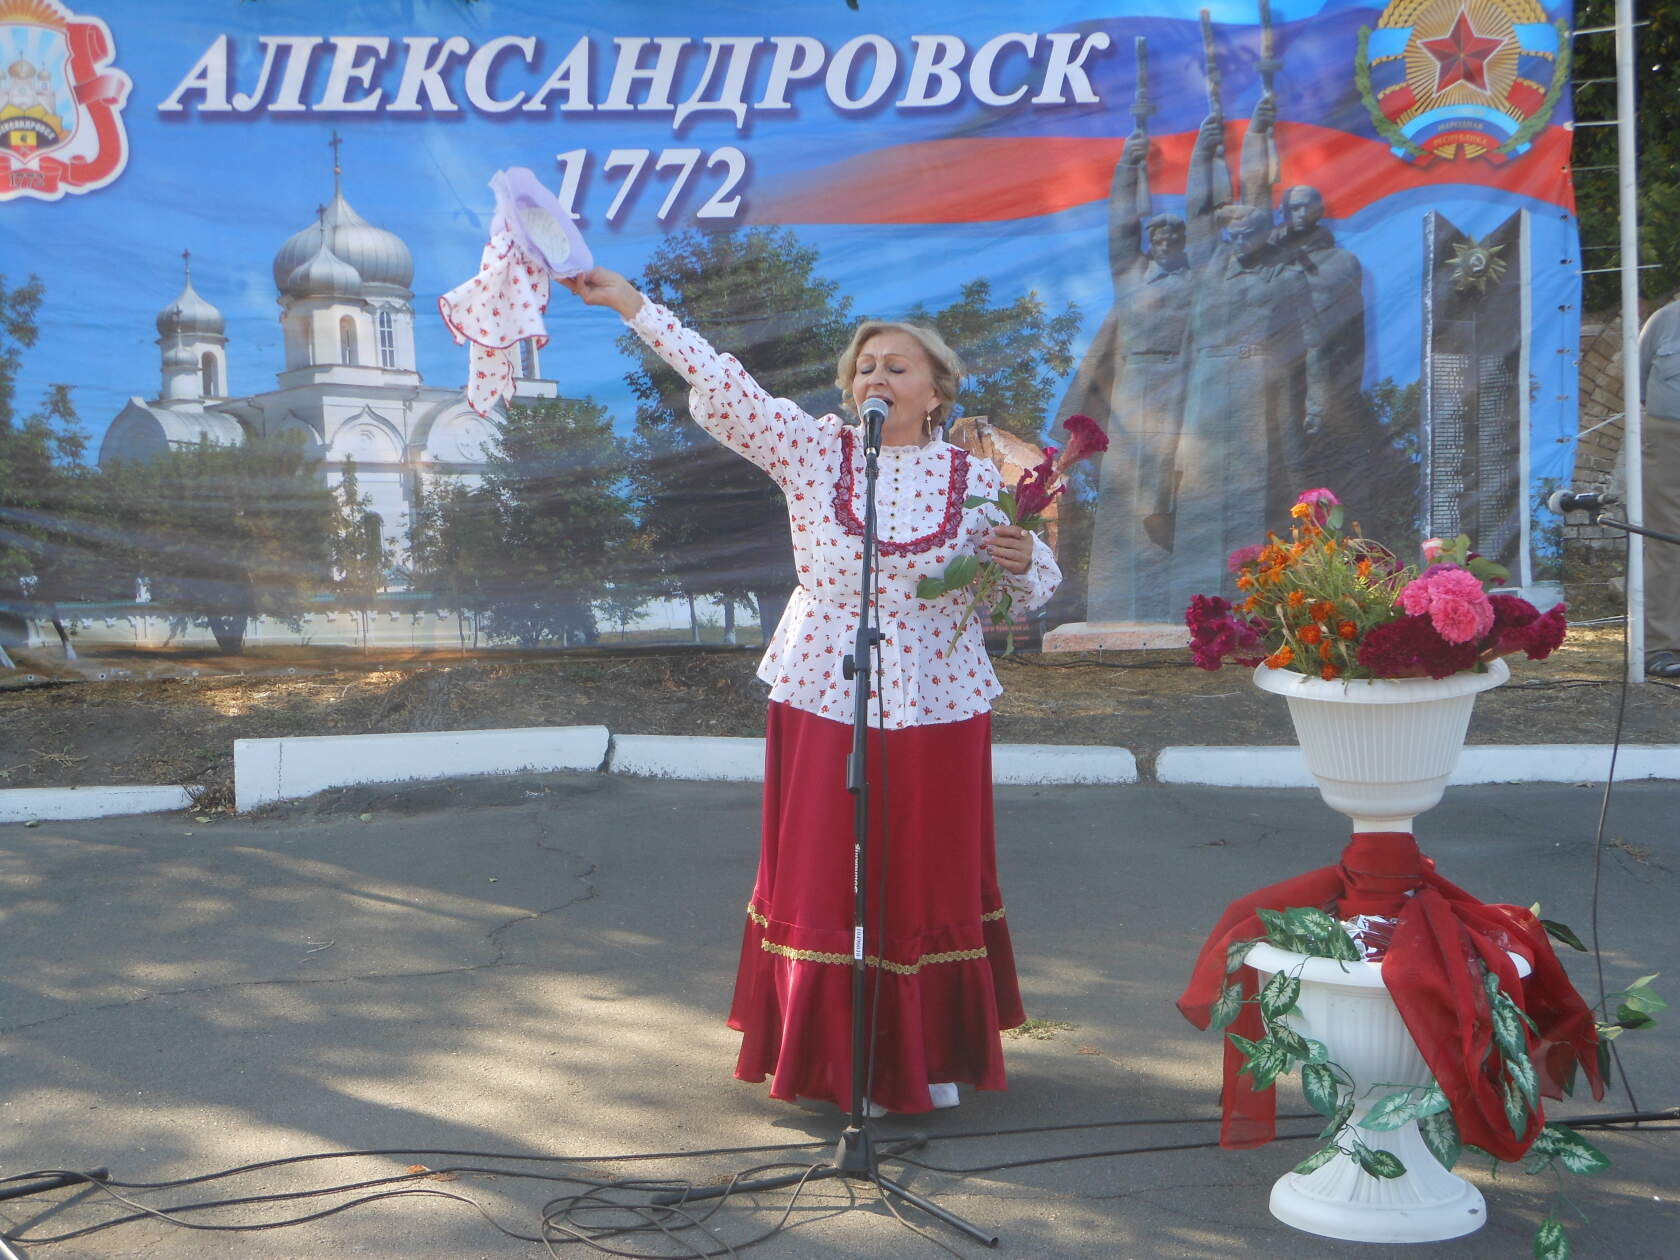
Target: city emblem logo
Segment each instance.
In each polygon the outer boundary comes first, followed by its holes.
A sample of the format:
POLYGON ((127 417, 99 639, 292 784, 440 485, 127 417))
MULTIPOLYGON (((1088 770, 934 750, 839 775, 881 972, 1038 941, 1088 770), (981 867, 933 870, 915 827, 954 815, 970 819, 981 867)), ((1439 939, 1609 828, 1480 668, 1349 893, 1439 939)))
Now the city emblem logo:
POLYGON ((1397 156, 1421 165, 1438 160, 1484 159, 1498 164, 1525 153, 1553 114, 1569 75, 1570 33, 1565 21, 1550 21, 1539 0, 1390 0, 1374 28, 1360 28, 1354 81, 1377 129, 1397 156))
POLYGON ((26 197, 57 201, 67 193, 85 193, 112 183, 127 165, 128 143, 120 112, 132 85, 127 75, 110 67, 114 49, 109 29, 101 19, 76 15, 56 0, 0 0, 0 201, 26 197))

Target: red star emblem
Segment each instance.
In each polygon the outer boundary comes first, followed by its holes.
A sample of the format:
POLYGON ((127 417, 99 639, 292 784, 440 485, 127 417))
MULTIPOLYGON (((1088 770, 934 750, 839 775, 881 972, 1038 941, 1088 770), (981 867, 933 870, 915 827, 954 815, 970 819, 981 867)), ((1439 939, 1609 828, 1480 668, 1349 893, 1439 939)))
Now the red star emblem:
POLYGON ((1438 61, 1436 91, 1440 92, 1460 82, 1483 92, 1488 92, 1487 61, 1504 45, 1505 39, 1485 37, 1477 34, 1470 24, 1467 12, 1461 9, 1449 33, 1441 37, 1421 41, 1423 48, 1438 61))

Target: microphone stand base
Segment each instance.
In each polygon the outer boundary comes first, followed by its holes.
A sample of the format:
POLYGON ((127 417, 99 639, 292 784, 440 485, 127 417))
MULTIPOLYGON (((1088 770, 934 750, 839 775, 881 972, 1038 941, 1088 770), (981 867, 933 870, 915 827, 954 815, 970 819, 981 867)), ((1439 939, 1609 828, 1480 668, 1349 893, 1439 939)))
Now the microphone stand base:
POLYGON ((910 1204, 988 1247, 997 1247, 1000 1237, 967 1221, 879 1172, 878 1161, 879 1156, 892 1157, 926 1146, 927 1138, 922 1135, 913 1135, 885 1146, 878 1155, 871 1135, 866 1129, 848 1126, 841 1134, 831 1163, 800 1172, 658 1195, 651 1200, 657 1206, 671 1206, 730 1195, 752 1192, 841 1177, 871 1181, 884 1193, 910 1204))

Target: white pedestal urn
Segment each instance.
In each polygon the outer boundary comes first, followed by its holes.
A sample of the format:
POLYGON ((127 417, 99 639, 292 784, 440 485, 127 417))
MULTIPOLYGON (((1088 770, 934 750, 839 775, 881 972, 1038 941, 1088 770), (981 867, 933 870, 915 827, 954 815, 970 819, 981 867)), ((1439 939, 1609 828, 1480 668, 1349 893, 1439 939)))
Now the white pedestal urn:
POLYGON ((1461 673, 1441 679, 1418 678, 1328 681, 1282 669, 1258 667, 1253 680, 1260 689, 1286 697, 1303 756, 1327 804, 1352 818, 1354 832, 1410 831, 1413 817, 1438 804, 1461 752, 1476 694, 1506 682, 1510 668, 1496 657, 1484 673, 1461 673))
MULTIPOLYGON (((1269 1208, 1278 1220, 1307 1232, 1356 1242, 1399 1243, 1438 1241, 1470 1234, 1486 1223, 1485 1204, 1478 1189, 1440 1164, 1428 1150, 1414 1120, 1390 1132, 1358 1128, 1371 1106, 1391 1090, 1379 1086, 1427 1085, 1433 1080, 1382 980, 1380 963, 1339 961, 1296 954, 1261 942, 1246 958, 1263 976, 1283 970, 1302 979, 1297 1013, 1287 1021, 1300 1035, 1323 1043, 1334 1061, 1354 1080, 1355 1109, 1347 1125, 1367 1147, 1392 1152, 1408 1170, 1401 1178, 1383 1179, 1366 1173, 1350 1157, 1340 1154, 1310 1174, 1287 1173, 1273 1186, 1269 1208)), ((1409 832, 1415 816, 1438 804, 1460 755, 1476 694, 1507 681, 1510 670, 1496 658, 1484 673, 1462 673, 1439 680, 1424 678, 1336 681, 1259 667, 1255 685, 1286 698, 1305 760, 1327 804, 1351 818, 1353 832, 1409 832)))
POLYGON ((1330 1058, 1354 1080, 1355 1110, 1338 1138, 1345 1149, 1353 1143, 1342 1135, 1350 1132, 1368 1147, 1393 1153, 1407 1169, 1403 1176, 1388 1180, 1366 1173, 1351 1157, 1340 1153, 1310 1174, 1287 1173, 1273 1185, 1269 1205, 1273 1217, 1295 1228, 1326 1237, 1370 1243, 1408 1243, 1446 1240, 1475 1232, 1486 1220, 1483 1196, 1472 1184, 1445 1168, 1428 1150, 1414 1120, 1392 1131, 1369 1131, 1357 1127, 1375 1102, 1392 1091, 1383 1086, 1426 1085, 1433 1080, 1381 979, 1380 964, 1309 957, 1261 943, 1253 947, 1246 960, 1265 978, 1278 971, 1301 978, 1298 1012, 1285 1020, 1300 1035, 1326 1044, 1330 1058))

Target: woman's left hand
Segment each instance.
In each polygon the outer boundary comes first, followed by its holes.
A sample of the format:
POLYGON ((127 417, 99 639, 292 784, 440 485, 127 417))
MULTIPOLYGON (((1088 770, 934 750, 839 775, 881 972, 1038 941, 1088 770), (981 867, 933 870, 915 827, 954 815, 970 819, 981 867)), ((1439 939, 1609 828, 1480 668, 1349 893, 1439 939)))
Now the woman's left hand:
POLYGON ((1030 533, 1018 526, 1005 524, 993 527, 980 541, 990 558, 997 563, 1008 573, 1018 576, 1025 574, 1030 567, 1034 548, 1033 538, 1030 533))

